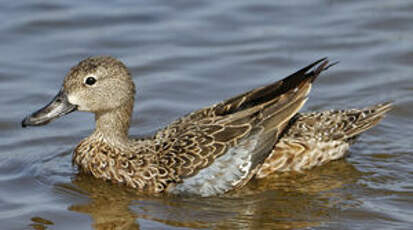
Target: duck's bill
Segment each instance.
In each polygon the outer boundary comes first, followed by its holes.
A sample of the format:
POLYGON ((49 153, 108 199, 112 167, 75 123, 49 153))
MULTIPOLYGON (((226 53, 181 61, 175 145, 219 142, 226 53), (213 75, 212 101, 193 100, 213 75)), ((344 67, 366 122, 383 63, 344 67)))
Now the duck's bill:
POLYGON ((33 126, 38 126, 45 125, 54 120, 60 117, 72 112, 76 110, 77 106, 70 103, 69 102, 65 93, 61 90, 49 104, 39 110, 28 116, 22 121, 22 127, 33 126))

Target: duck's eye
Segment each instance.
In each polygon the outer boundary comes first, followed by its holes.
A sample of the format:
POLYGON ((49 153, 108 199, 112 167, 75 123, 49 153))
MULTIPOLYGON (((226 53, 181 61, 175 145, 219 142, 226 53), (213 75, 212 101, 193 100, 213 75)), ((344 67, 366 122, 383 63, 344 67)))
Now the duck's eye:
POLYGON ((95 84, 96 80, 94 77, 87 77, 85 81, 85 82, 87 85, 91 85, 95 84))

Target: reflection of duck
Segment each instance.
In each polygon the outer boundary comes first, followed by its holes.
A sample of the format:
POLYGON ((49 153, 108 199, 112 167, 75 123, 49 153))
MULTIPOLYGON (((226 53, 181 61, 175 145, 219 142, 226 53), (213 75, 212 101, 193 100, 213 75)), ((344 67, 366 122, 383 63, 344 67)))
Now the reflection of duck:
POLYGON ((117 186, 109 186, 105 183, 100 183, 95 179, 89 176, 77 175, 72 181, 73 184, 61 184, 57 185, 60 191, 70 191, 70 193, 80 193, 83 195, 87 195, 91 202, 84 204, 74 204, 69 207, 69 210, 90 215, 93 219, 93 223, 92 225, 93 229, 105 229, 109 230, 122 229, 139 229, 139 225, 135 223, 137 215, 130 211, 128 206, 134 198, 133 194, 129 194, 127 190, 121 189, 117 186))
POLYGON ((93 57, 82 61, 69 72, 59 93, 50 104, 24 119, 21 125, 43 125, 56 118, 75 110, 95 112, 96 128, 92 135, 81 141, 75 150, 73 160, 81 170, 92 174, 96 177, 125 184, 133 188, 151 193, 168 192, 176 194, 186 193, 207 196, 219 194, 244 186, 252 177, 262 178, 276 171, 284 171, 309 169, 344 156, 349 146, 349 140, 375 125, 391 107, 388 103, 359 110, 335 111, 305 114, 296 114, 307 99, 312 83, 321 72, 329 67, 325 59, 320 60, 279 81, 267 86, 253 90, 215 105, 201 109, 179 119, 160 131, 152 138, 137 140, 128 138, 128 132, 134 101, 135 86, 127 69, 121 62, 111 57, 93 57))
POLYGON ((263 192, 271 190, 275 190, 284 193, 293 192, 311 195, 315 194, 322 195, 318 193, 339 189, 357 181, 362 174, 351 164, 343 160, 338 160, 324 166, 316 168, 305 173, 296 172, 296 171, 281 172, 272 174, 260 180, 257 180, 253 183, 248 184, 244 189, 235 191, 228 193, 232 196, 237 195, 245 196, 247 194, 255 194, 258 192, 263 192))
POLYGON ((184 199, 168 197, 163 197, 162 195, 154 196, 134 192, 134 190, 121 187, 107 183, 102 183, 102 181, 79 173, 72 181, 72 184, 62 184, 58 185, 62 191, 72 191, 85 194, 89 197, 91 201, 85 204, 75 204, 70 206, 69 210, 90 215, 93 219, 93 229, 138 229, 147 225, 153 228, 161 228, 166 225, 171 226, 197 228, 208 227, 206 219, 204 220, 205 215, 216 215, 214 221, 222 220, 226 214, 217 210, 211 211, 205 210, 203 205, 201 207, 197 207, 199 200, 184 199), (195 203, 190 202, 195 201, 195 203), (202 208, 202 210, 197 209, 202 208))
POLYGON ((91 226, 95 229, 122 229, 155 228, 162 229, 168 226, 193 228, 268 229, 293 229, 319 226, 322 222, 331 221, 333 213, 344 206, 357 205, 361 202, 352 197, 352 190, 342 190, 347 185, 355 183, 361 175, 350 163, 340 160, 308 172, 304 174, 289 172, 278 174, 250 183, 243 188, 227 194, 223 197, 200 198, 196 197, 154 196, 137 193, 133 190, 108 183, 83 174, 76 175, 70 184, 58 184, 59 192, 67 192, 71 195, 81 193, 87 196, 90 201, 70 205, 69 210, 79 213, 90 215, 93 222, 91 226))

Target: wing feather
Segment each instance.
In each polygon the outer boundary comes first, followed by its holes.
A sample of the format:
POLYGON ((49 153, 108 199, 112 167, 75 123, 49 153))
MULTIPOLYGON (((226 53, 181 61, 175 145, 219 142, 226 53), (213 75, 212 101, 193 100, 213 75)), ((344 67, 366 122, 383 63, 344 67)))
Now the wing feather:
MULTIPOLYGON (((227 189, 243 183, 251 178, 250 174, 256 172, 255 168, 262 163, 270 153, 280 134, 293 116, 298 112, 305 102, 312 83, 319 73, 326 68, 328 63, 324 58, 283 79, 268 86, 256 89, 218 104, 194 112, 174 122, 165 129, 158 132, 155 139, 160 141, 159 145, 167 147, 160 148, 159 163, 168 168, 174 168, 177 176, 184 180, 193 177, 212 164, 220 158, 219 168, 216 163, 213 170, 215 175, 227 175, 227 178, 217 178, 215 183, 231 178, 232 182, 227 189), (225 172, 225 165, 241 169, 238 173, 225 172), (229 157, 221 158, 228 153, 242 160, 234 160, 229 157)), ((228 183, 221 182, 220 191, 225 190, 228 183)), ((203 185, 207 183, 201 179, 196 179, 196 183, 203 185)), ((205 176, 207 171, 199 175, 205 176)))

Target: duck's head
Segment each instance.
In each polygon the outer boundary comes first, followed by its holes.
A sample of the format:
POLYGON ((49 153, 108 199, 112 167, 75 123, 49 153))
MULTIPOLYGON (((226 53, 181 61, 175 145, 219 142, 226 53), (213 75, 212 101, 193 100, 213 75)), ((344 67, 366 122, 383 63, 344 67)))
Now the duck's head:
POLYGON ((44 125, 57 118, 76 110, 81 111, 92 112, 96 114, 100 114, 116 110, 126 105, 133 104, 135 90, 135 86, 127 69, 123 63, 112 57, 102 56, 86 58, 71 69, 65 78, 61 89, 51 102, 44 107, 25 118, 22 122, 22 127, 44 125))

